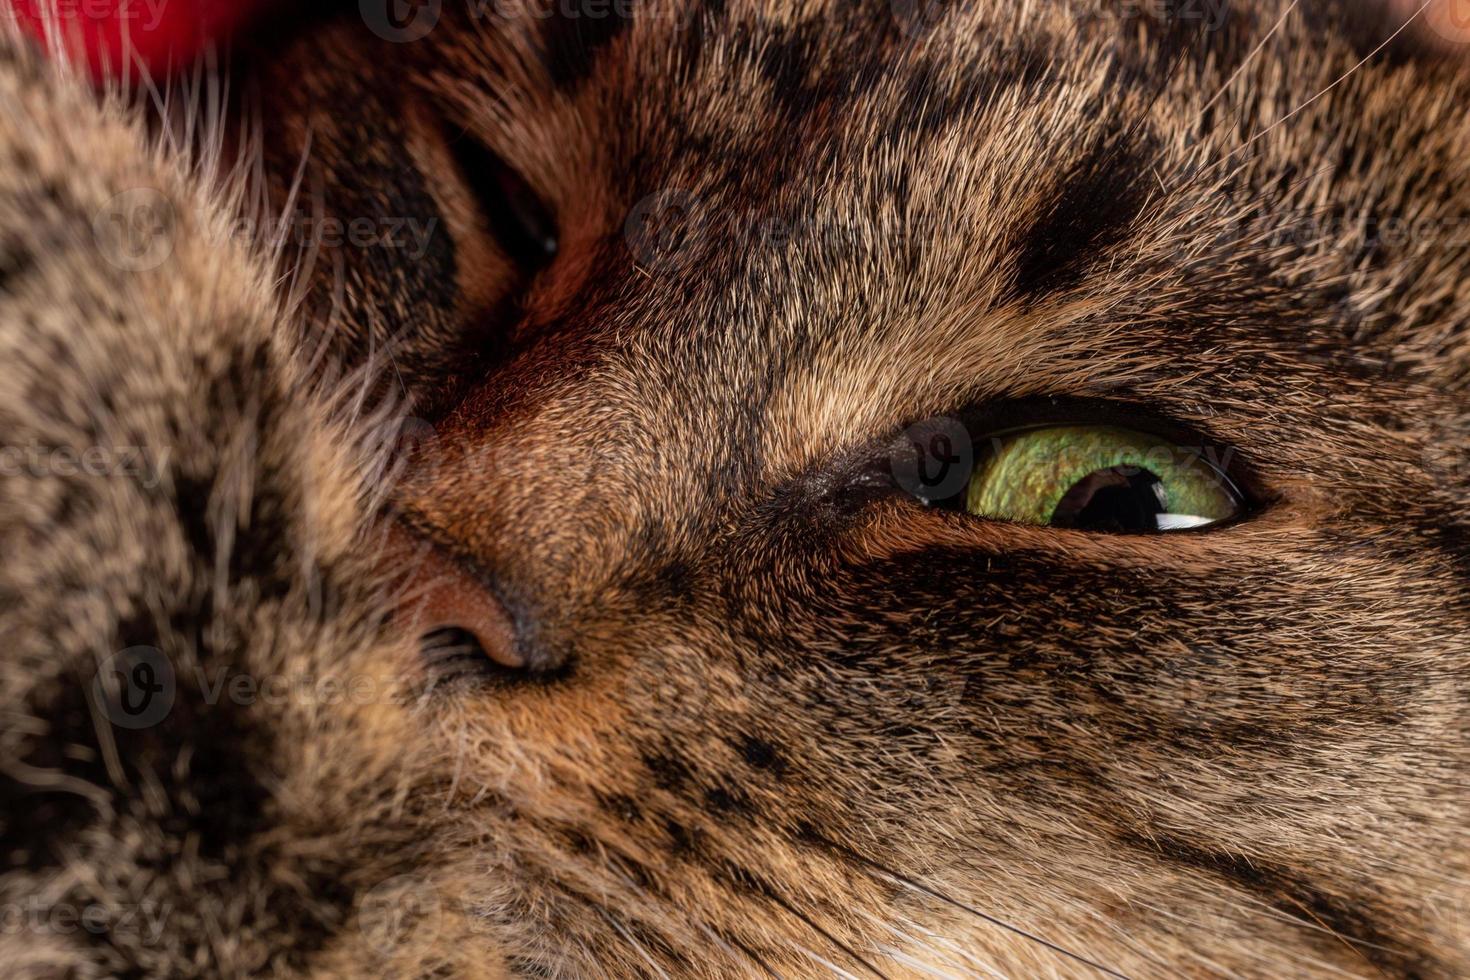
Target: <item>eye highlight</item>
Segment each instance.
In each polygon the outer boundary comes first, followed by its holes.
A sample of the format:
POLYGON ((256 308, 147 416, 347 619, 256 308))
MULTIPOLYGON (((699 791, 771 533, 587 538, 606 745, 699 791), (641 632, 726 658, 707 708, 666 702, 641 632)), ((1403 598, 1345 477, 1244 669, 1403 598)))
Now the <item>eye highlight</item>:
POLYGON ((1147 433, 1106 425, 1062 425, 1037 427, 996 435, 982 449, 968 484, 956 501, 968 513, 985 518, 1108 533, 1158 533, 1203 528, 1236 519, 1244 510, 1243 497, 1223 469, 1228 460, 1210 460, 1208 448, 1181 446, 1147 433))

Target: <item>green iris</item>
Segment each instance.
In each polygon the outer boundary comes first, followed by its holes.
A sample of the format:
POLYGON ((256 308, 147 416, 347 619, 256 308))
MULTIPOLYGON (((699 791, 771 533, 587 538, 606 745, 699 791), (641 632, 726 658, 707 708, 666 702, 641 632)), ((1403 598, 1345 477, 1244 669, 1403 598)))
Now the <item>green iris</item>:
POLYGON ((1242 511, 1241 497, 1221 469, 1206 460, 1199 449, 1185 448, 1149 434, 1116 427, 1082 425, 1035 428, 996 438, 993 452, 980 462, 965 494, 965 509, 977 516, 1043 525, 1116 532, 1167 531, 1201 527, 1233 519, 1242 511))

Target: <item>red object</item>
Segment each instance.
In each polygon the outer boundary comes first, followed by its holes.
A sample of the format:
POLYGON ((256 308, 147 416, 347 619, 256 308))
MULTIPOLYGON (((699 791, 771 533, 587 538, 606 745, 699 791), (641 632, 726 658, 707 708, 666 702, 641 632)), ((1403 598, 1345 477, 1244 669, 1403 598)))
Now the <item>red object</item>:
POLYGON ((8 7, 19 22, 40 38, 55 32, 61 49, 88 64, 95 77, 137 77, 140 61, 156 77, 163 77, 188 66, 209 43, 226 37, 267 4, 268 0, 0 0, 0 9, 8 7))

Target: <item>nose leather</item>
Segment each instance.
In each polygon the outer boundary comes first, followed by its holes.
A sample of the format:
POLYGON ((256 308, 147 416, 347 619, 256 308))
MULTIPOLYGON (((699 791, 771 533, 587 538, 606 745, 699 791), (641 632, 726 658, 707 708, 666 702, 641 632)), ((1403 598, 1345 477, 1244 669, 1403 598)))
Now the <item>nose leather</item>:
POLYGON ((390 531, 389 550, 405 577, 404 615, 419 636, 447 629, 458 629, 472 635, 489 658, 507 669, 526 669, 527 659, 518 652, 514 624, 508 612, 484 581, 463 563, 432 542, 396 522, 390 531))

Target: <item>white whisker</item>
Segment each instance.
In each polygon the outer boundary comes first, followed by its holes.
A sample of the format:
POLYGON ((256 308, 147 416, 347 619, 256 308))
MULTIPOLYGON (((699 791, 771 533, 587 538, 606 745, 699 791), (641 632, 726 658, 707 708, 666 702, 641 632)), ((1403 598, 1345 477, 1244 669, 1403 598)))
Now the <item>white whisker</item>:
POLYGON ((651 968, 661 977, 665 980, 672 980, 669 975, 652 957, 637 939, 629 932, 604 909, 600 907, 596 909, 610 925, 622 936, 647 964, 651 968))
POLYGON ((1334 89, 1352 75, 1383 50, 1427 10, 1435 0, 1426 0, 1400 27, 1362 59, 1351 69, 1315 95, 1265 129, 1258 133, 1235 151, 1247 148, 1313 104, 1334 89))
POLYGON ((1246 56, 1227 80, 1199 111, 1201 117, 1215 104, 1239 77, 1242 73, 1260 53, 1299 5, 1301 0, 1294 0, 1287 9, 1250 53, 1246 56))

